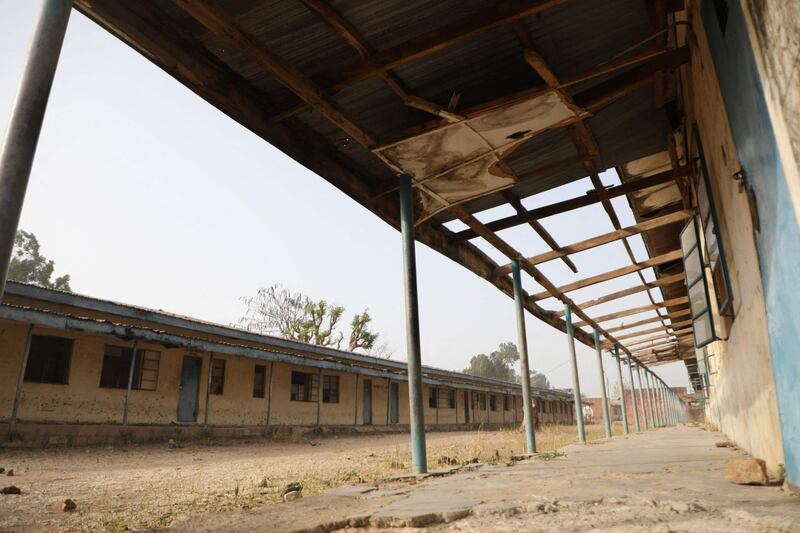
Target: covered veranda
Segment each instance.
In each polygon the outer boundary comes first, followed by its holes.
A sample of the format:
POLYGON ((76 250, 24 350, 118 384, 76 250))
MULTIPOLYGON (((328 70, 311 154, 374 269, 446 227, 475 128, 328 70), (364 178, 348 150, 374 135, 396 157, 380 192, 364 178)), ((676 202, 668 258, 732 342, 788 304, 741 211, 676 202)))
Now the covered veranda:
MULTIPOLYGON (((673 424, 686 419, 683 401, 651 369, 657 365, 682 361, 702 389, 694 348, 708 338, 708 291, 689 295, 697 276, 683 269, 697 239, 692 183, 699 165, 686 154, 692 131, 683 116, 680 75, 690 58, 678 13, 684 3, 666 0, 451 2, 329 2, 310 0, 213 2, 209 0, 147 0, 136 2, 47 0, 44 5, 0 162, 0 268, 3 284, 38 135, 69 14, 73 7, 110 31, 220 110, 328 181, 403 233, 413 465, 416 473, 427 471, 422 411, 421 364, 414 245, 417 240, 453 260, 515 299, 521 353, 527 450, 536 452, 528 378, 529 354, 524 326, 525 311, 566 334, 575 394, 576 413, 580 413, 580 381, 574 342, 596 349, 603 399, 607 396, 600 352, 612 351, 621 383, 624 363, 633 394, 635 420, 624 420, 625 432, 673 424), (601 205, 613 229, 576 242, 557 242, 546 229, 548 216, 567 224, 569 214, 588 205, 601 205), (608 271, 579 271, 571 256, 600 247, 620 256, 627 265, 608 271), (538 206, 537 195, 588 177, 591 188, 583 194, 538 206), (638 280, 628 287, 582 301, 576 293, 627 276, 638 280), (506 232, 520 227, 529 229, 531 242, 544 243, 548 250, 533 253, 506 232), (575 281, 558 286, 548 273, 553 264, 577 274, 575 281), (623 226, 615 199, 624 199, 636 223, 623 226), (640 238, 647 257, 637 256, 634 241, 640 238), (604 183, 601 174, 610 170, 616 182, 604 183), (648 304, 634 304, 644 294, 648 304)), ((577 416, 578 438, 584 441, 582 417, 577 416)), ((603 412, 607 434, 611 434, 607 409, 603 412)))

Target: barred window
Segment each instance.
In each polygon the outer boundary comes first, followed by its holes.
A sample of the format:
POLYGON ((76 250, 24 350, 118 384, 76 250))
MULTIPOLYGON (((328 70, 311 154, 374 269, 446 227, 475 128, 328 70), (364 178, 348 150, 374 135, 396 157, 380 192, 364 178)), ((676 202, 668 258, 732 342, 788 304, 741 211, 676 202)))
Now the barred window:
POLYGON ((222 395, 224 390, 225 366, 226 361, 223 359, 213 359, 212 361, 210 387, 210 394, 218 395, 222 395))
POLYGON ((265 398, 266 370, 266 366, 257 364, 254 369, 253 398, 265 398))
POLYGON ((434 388, 435 387, 431 387, 427 390, 429 391, 428 397, 429 403, 429 408, 437 408, 438 404, 438 389, 434 388))
POLYGON ((24 381, 55 384, 67 384, 73 343, 71 339, 50 336, 32 335, 29 350, 28 360, 25 370, 24 381))
POLYGON ((101 372, 100 387, 127 389, 132 360, 135 352, 135 356, 131 388, 135 390, 156 390, 160 363, 160 352, 151 350, 137 349, 115 346, 106 344, 101 372))
POLYGON ((318 398, 319 378, 318 374, 292 371, 291 378, 291 385, 290 400, 295 401, 316 402, 318 398))
POLYGON ((323 378, 323 395, 322 399, 323 403, 339 403, 339 376, 324 375, 323 378))
POLYGON ((489 399, 490 406, 490 410, 493 411, 497 411, 498 409, 498 405, 497 398, 495 395, 491 395, 489 399))
POLYGON ((510 411, 511 409, 511 397, 507 396, 503 396, 503 410, 506 411, 510 411))
POLYGON ((480 393, 479 396, 480 411, 485 411, 486 409, 486 394, 484 393, 480 393))

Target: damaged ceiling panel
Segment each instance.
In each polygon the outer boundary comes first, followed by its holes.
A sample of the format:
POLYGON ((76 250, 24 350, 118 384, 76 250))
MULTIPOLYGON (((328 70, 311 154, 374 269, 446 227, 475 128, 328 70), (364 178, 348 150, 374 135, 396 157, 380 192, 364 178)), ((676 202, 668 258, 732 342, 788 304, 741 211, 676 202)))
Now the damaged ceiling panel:
POLYGON ((558 91, 545 91, 517 102, 478 113, 464 120, 413 136, 376 149, 375 153, 398 172, 411 175, 422 207, 417 217, 417 223, 423 222, 449 206, 457 204, 514 186, 518 180, 503 159, 528 139, 545 130, 571 123, 579 118, 579 111, 567 103, 558 91))

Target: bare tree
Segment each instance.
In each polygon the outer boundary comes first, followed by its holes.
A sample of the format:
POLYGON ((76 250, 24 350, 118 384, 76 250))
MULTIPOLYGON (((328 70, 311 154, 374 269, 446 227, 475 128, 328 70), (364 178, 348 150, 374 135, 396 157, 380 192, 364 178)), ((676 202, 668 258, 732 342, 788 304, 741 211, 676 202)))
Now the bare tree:
POLYGON ((375 344, 380 335, 369 330, 369 325, 372 320, 367 308, 363 313, 354 315, 351 324, 351 332, 348 349, 352 352, 360 348, 369 352, 375 344))
MULTIPOLYGON (((289 339, 314 345, 340 348, 345 336, 338 329, 345 310, 342 306, 328 304, 326 300, 315 301, 299 292, 293 292, 278 284, 266 288, 260 289, 254 297, 241 298, 247 308, 244 316, 240 318, 238 325, 250 331, 262 334, 276 335, 289 339)), ((362 350, 368 352, 374 348, 379 335, 371 331, 369 326, 372 319, 367 310, 355 315, 352 321, 348 347, 349 351, 362 350)), ((390 353, 384 344, 382 354, 390 353)), ((377 355, 384 358, 389 355, 377 355)))

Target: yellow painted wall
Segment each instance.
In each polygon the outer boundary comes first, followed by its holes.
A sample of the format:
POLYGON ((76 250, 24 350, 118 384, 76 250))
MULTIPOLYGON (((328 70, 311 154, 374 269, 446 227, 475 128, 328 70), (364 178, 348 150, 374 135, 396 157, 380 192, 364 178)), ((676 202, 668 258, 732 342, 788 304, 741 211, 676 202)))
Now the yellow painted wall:
POLYGON ((714 320, 721 336, 728 339, 709 345, 711 369, 717 374, 712 378, 711 400, 708 404, 707 417, 738 445, 755 456, 764 459, 773 471, 783 459, 775 386, 772 372, 764 297, 747 195, 741 191, 732 175, 741 169, 717 79, 696 0, 691 2, 693 29, 699 46, 691 46, 692 58, 686 81, 692 88, 687 91, 687 114, 698 123, 704 146, 731 279, 736 319, 729 328, 725 328, 725 320, 717 315, 714 320))
POLYGON ((26 325, 5 321, 0 321, 0 420, 8 420, 11 414, 24 353, 28 329, 26 325))

